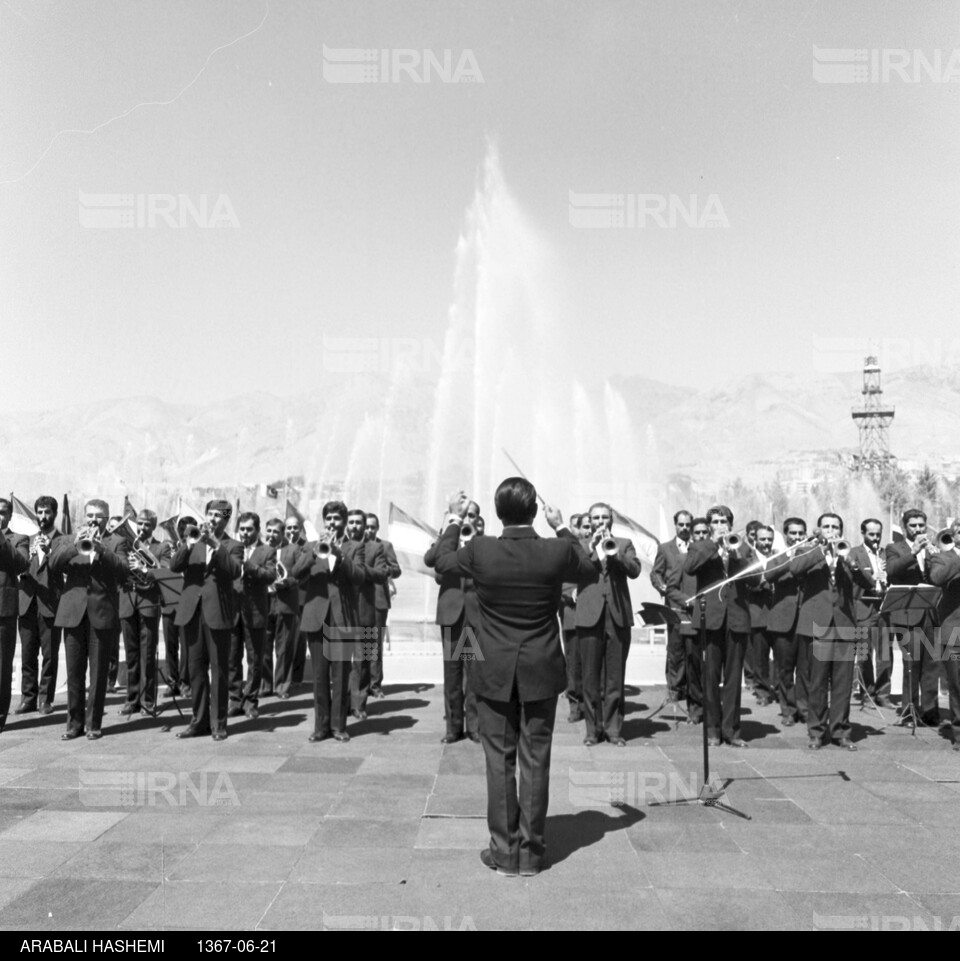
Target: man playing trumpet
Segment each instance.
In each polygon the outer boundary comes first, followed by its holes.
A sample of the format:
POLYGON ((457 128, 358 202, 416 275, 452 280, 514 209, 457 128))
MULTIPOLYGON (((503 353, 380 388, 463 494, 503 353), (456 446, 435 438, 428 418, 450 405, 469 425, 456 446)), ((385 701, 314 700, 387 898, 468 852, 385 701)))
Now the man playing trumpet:
POLYGON ((159 624, 162 602, 159 584, 156 579, 156 570, 169 567, 172 548, 169 541, 161 542, 153 536, 157 523, 157 515, 154 511, 143 509, 137 515, 137 537, 128 555, 130 574, 128 589, 121 592, 119 610, 126 659, 128 692, 126 702, 120 713, 126 716, 137 714, 148 717, 156 714, 157 692, 157 654, 159 639, 159 624))
POLYGON ((193 715, 188 727, 177 734, 177 738, 190 738, 212 734, 214 741, 224 741, 227 736, 228 680, 227 674, 231 632, 236 616, 236 604, 233 583, 242 572, 243 546, 226 535, 225 529, 232 512, 231 506, 227 500, 212 500, 206 504, 206 521, 202 527, 185 526, 184 540, 173 554, 171 570, 185 574, 176 620, 188 650, 188 660, 193 702, 193 715))
POLYGON ((21 700, 14 713, 21 714, 37 710, 44 715, 52 713, 56 686, 62 629, 54 624, 62 588, 63 575, 51 573, 49 559, 54 542, 63 535, 54 525, 59 508, 56 499, 48 495, 37 497, 34 506, 39 530, 30 543, 28 569, 20 576, 19 629, 21 641, 21 700), (38 657, 41 661, 38 678, 38 657))
POLYGON ((604 738, 615 746, 625 746, 622 730, 624 715, 624 675, 630 644, 630 634, 634 621, 627 579, 637 579, 642 569, 631 540, 611 536, 612 510, 608 504, 596 503, 589 510, 591 537, 584 545, 592 561, 592 576, 578 580, 576 607, 577 644, 582 662, 583 710, 586 726, 585 744, 592 747, 604 738), (605 677, 601 691, 601 668, 605 677))
POLYGON ((74 538, 61 537, 54 540, 49 562, 52 573, 64 575, 64 582, 55 622, 64 631, 68 692, 68 712, 67 727, 60 739, 73 740, 86 732, 87 739, 100 739, 110 651, 118 646, 119 622, 119 590, 125 583, 129 570, 127 541, 115 534, 104 538, 109 511, 106 501, 95 499, 84 505, 85 522, 74 538), (90 674, 90 700, 86 701, 86 678, 88 663, 90 674))
POLYGON ((315 727, 308 740, 315 743, 331 737, 341 742, 349 741, 346 724, 349 705, 348 682, 353 647, 347 634, 356 622, 356 588, 364 582, 363 564, 356 562, 356 549, 344 537, 348 511, 341 501, 325 503, 322 513, 326 529, 317 541, 307 543, 302 549, 292 574, 305 586, 306 597, 301 620, 301 630, 309 647, 314 679, 315 727))

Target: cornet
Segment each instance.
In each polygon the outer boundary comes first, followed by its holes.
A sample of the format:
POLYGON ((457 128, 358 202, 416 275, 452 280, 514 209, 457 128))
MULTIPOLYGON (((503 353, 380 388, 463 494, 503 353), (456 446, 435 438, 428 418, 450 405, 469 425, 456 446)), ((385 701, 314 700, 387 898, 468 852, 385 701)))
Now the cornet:
POLYGON ((603 555, 608 558, 615 556, 619 553, 619 548, 616 539, 608 532, 600 542, 600 549, 603 555))
POLYGON ((719 543, 726 552, 732 552, 738 550, 743 540, 740 534, 736 533, 730 533, 720 536, 719 543))
POLYGON ((461 544, 467 544, 476 534, 476 530, 474 526, 468 522, 464 522, 461 527, 460 534, 460 540, 461 544))
POLYGON ((138 539, 134 544, 129 555, 135 557, 143 569, 156 569, 160 567, 158 559, 147 549, 141 546, 138 539))
POLYGON ((78 551, 81 554, 92 556, 95 551, 94 544, 101 541, 101 533, 98 526, 85 526, 79 530, 76 536, 75 541, 78 551))

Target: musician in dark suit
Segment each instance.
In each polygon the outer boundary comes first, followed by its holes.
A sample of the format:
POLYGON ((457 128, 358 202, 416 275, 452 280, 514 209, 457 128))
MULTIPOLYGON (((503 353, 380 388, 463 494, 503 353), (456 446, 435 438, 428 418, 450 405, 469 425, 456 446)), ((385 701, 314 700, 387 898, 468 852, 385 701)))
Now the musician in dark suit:
POLYGON ((346 534, 356 561, 364 567, 364 582, 356 588, 357 616, 355 627, 359 629, 353 652, 353 662, 348 681, 351 715, 360 720, 367 720, 366 707, 371 685, 371 665, 376 659, 379 649, 379 638, 380 630, 377 623, 376 588, 385 589, 390 575, 384 547, 375 539, 366 536, 366 511, 353 509, 348 512, 346 534))
POLYGON ((624 677, 634 619, 627 580, 637 578, 642 570, 632 540, 611 537, 612 510, 608 504, 598 503, 590 507, 591 539, 584 546, 590 553, 591 569, 578 580, 576 612, 576 622, 583 673, 583 704, 586 729, 584 744, 592 746, 605 739, 615 746, 625 747, 626 742, 621 734, 624 716, 624 677), (603 546, 610 540, 616 548, 608 553, 603 546), (604 686, 601 691, 601 672, 604 686))
MULTIPOLYGON (((809 645, 806 640, 801 641, 797 633, 800 600, 799 595, 799 581, 789 569, 792 553, 783 555, 766 566, 761 576, 763 582, 772 586, 772 593, 766 613, 767 635, 773 648, 776 677, 776 691, 780 709, 781 723, 784 727, 794 726, 798 721, 806 723, 808 709, 809 645)), ((788 517, 782 527, 786 546, 791 549, 806 539, 807 523, 799 517, 788 517)))
MULTIPOLYGON (((444 687, 445 733, 440 742, 445 744, 454 743, 466 737, 479 742, 478 720, 476 697, 470 684, 470 673, 473 667, 479 622, 479 606, 473 581, 455 571, 442 574, 438 571, 436 578, 439 588, 435 622, 441 629, 444 687)), ((479 516, 479 505, 470 500, 463 520, 475 528, 479 516)), ((435 569, 439 556, 439 542, 430 547, 424 555, 424 564, 435 569)), ((468 542, 461 539, 460 547, 468 542)))
POLYGON ((317 742, 332 737, 341 743, 351 740, 346 728, 349 704, 348 681, 353 648, 352 639, 356 633, 357 605, 355 590, 364 580, 361 544, 351 547, 344 535, 348 511, 344 502, 332 501, 324 505, 322 512, 326 529, 318 541, 304 545, 292 574, 305 586, 306 597, 301 620, 301 631, 309 647, 314 679, 315 727, 308 741, 317 742))
MULTIPOLYGON (((755 663, 754 640, 752 626, 744 652, 743 665, 743 681, 747 688, 757 696, 758 678, 758 669, 755 663)), ((746 545, 753 554, 750 560, 756 560, 756 538, 761 522, 757 520, 750 520, 744 528, 744 537, 746 545)), ((761 689, 761 698, 763 693, 761 689)))
MULTIPOLYGON (((174 575, 168 570, 167 577, 170 590, 161 590, 161 616, 165 655, 165 663, 168 685, 164 692, 165 696, 170 697, 178 695, 185 697, 191 696, 189 677, 188 650, 186 642, 181 643, 181 633, 176 621, 176 614, 183 586, 183 574, 174 575)), ((177 536, 175 542, 171 541, 171 557, 176 546, 183 542, 185 529, 189 526, 197 527, 199 522, 191 515, 182 515, 177 519, 176 528, 177 536)))
POLYGON ((17 640, 18 576, 30 567, 29 539, 10 530, 8 526, 12 513, 12 503, 3 497, 0 501, 0 733, 4 728, 11 701, 13 664, 17 640))
POLYGON ((187 648, 192 695, 192 717, 188 727, 177 734, 178 739, 211 735, 218 742, 227 739, 228 667, 231 633, 236 616, 235 579, 241 575, 243 564, 243 546, 226 534, 225 529, 233 510, 227 500, 211 500, 206 504, 204 525, 198 530, 185 529, 185 539, 177 548, 171 560, 171 570, 183 573, 185 582, 175 619, 187 648))
POLYGON ((270 602, 263 662, 263 679, 260 692, 261 697, 275 695, 282 700, 289 699, 292 685, 293 667, 299 624, 299 585, 292 573, 300 553, 300 546, 284 542, 284 522, 277 517, 266 523, 266 544, 277 552, 277 580, 268 587, 270 602), (277 658, 274 667, 274 650, 277 658), (279 574, 282 568, 284 575, 279 574))
MULTIPOLYGON (((748 648, 753 650, 754 691, 759 707, 767 706, 773 703, 776 697, 776 679, 774 667, 771 660, 772 636, 768 624, 772 606, 774 602, 774 587, 761 577, 759 583, 747 587, 751 629, 748 648)), ((757 562, 773 556, 774 530, 771 526, 759 523, 755 529, 753 548, 757 562)))
POLYGON ((376 616, 376 624, 378 628, 376 660, 371 662, 371 680, 370 695, 376 698, 383 698, 383 649, 389 628, 387 623, 392 597, 396 591, 394 581, 402 575, 392 543, 379 537, 380 522, 376 514, 368 512, 366 516, 366 539, 377 541, 383 548, 387 563, 389 576, 387 584, 374 584, 376 616))
POLYGON ((951 527, 955 546, 944 548, 929 557, 929 574, 931 582, 943 590, 938 607, 939 637, 938 651, 941 669, 945 677, 949 700, 949 721, 955 750, 960 750, 960 556, 957 545, 960 541, 960 522, 954 521, 951 527))
POLYGON ((119 592, 128 575, 128 541, 114 534, 104 537, 109 511, 106 502, 96 499, 87 502, 84 509, 85 521, 75 538, 61 537, 53 541, 49 561, 51 573, 63 575, 63 588, 54 623, 64 629, 68 691, 68 714, 66 731, 60 737, 70 741, 86 731, 87 739, 100 739, 110 652, 119 646, 119 592), (86 678, 88 663, 90 672, 90 700, 86 700, 86 678))
MULTIPOLYGON (((695 602, 693 598, 697 592, 697 575, 685 573, 682 563, 679 567, 669 567, 665 589, 665 599, 669 607, 681 616, 679 631, 685 653, 686 710, 689 724, 700 724, 703 718, 703 672, 698 630, 693 626, 692 613, 695 602)), ((709 539, 710 527, 705 517, 696 517, 691 520, 691 544, 709 539)))
POLYGON ((126 656, 128 692, 126 702, 120 713, 129 716, 139 712, 144 716, 156 715, 157 689, 157 652, 159 641, 159 623, 162 601, 160 587, 156 577, 156 570, 169 568, 172 549, 169 541, 161 542, 153 536, 157 523, 157 515, 154 511, 143 509, 137 515, 137 538, 128 556, 130 575, 126 587, 120 594, 119 612, 126 656), (153 565, 137 554, 138 549, 153 558, 153 565))
MULTIPOLYGON (((747 597, 748 581, 745 576, 720 590, 711 590, 705 594, 705 610, 702 614, 699 600, 693 607, 693 628, 698 631, 704 616, 706 629, 706 652, 704 690, 709 744, 717 746, 723 741, 739 749, 748 745, 740 736, 740 712, 743 657, 750 631, 750 621, 747 597)), ((749 567, 754 554, 743 541, 735 549, 727 546, 726 539, 732 530, 733 514, 727 506, 719 505, 709 509, 706 515, 711 531, 711 538, 692 544, 684 560, 684 572, 697 577, 697 593, 704 591, 749 567)))
POLYGON ((472 666, 470 684, 477 696, 480 734, 485 753, 488 796, 487 820, 491 836, 489 847, 481 852, 482 863, 504 875, 536 875, 546 859, 544 833, 548 805, 551 744, 558 697, 567 685, 557 613, 563 583, 587 581, 595 569, 577 539, 563 524, 559 511, 545 506, 547 523, 562 535, 556 539, 540 539, 532 525, 538 510, 535 488, 524 478, 508 478, 496 488, 495 507, 504 529, 501 537, 475 537, 458 549, 466 499, 459 495, 451 499, 451 521, 438 542, 436 571, 471 578, 475 583, 479 608, 479 654, 472 666))
MULTIPOLYGON (((295 687, 303 683, 307 652, 307 642, 302 629, 297 631, 295 643, 292 671, 291 687, 295 687)), ((286 543, 301 549, 305 546, 306 542, 302 524, 297 516, 291 515, 286 518, 284 525, 286 543)), ((302 583, 298 583, 298 621, 302 622, 303 610, 306 600, 306 589, 302 583)))
POLYGON ((21 699, 14 713, 21 714, 37 710, 44 715, 52 714, 56 685, 62 629, 54 624, 62 586, 62 575, 50 572, 49 559, 53 542, 62 535, 55 525, 58 509, 57 500, 44 494, 36 499, 34 506, 39 532, 30 539, 29 552, 30 566, 19 578, 19 630, 21 641, 21 699), (38 657, 41 661, 38 680, 38 657))
POLYGON ((851 739, 849 716, 856 648, 856 620, 854 600, 855 585, 868 586, 863 574, 838 545, 843 532, 843 520, 835 513, 825 513, 818 518, 817 525, 822 539, 821 543, 801 550, 789 563, 790 572, 799 579, 802 600, 799 613, 798 634, 809 639, 808 747, 815 750, 832 740, 847 750, 857 750, 851 739))
MULTIPOLYGON (((674 539, 665 541, 658 546, 651 576, 651 583, 666 600, 667 583, 672 573, 681 569, 691 538, 693 516, 689 511, 679 510, 673 516, 676 534, 674 539)), ((685 643, 679 625, 671 624, 668 628, 666 663, 667 700, 676 702, 683 699, 686 695, 685 665, 686 661, 685 643)))
POLYGON ((848 559, 860 569, 871 586, 867 587, 856 584, 854 596, 858 633, 869 640, 861 644, 862 654, 859 661, 867 694, 881 707, 892 707, 889 697, 891 684, 892 664, 890 642, 887 632, 882 630, 880 608, 882 595, 887 583, 885 553, 881 545, 883 528, 882 522, 875 518, 868 518, 861 523, 862 544, 852 547, 848 559))
MULTIPOLYGON (((938 687, 939 683, 939 660, 936 654, 936 611, 930 611, 922 602, 909 608, 890 612, 887 616, 891 635, 895 636, 900 645, 903 658, 904 683, 901 699, 901 713, 910 701, 923 724, 936 727, 939 723, 938 687)), ((927 567, 929 558, 936 550, 936 546, 927 535, 927 518, 923 510, 907 509, 902 516, 901 528, 905 539, 888 544, 885 550, 888 585, 914 585, 930 583, 927 567)))
POLYGON ((236 615, 231 634, 228 675, 229 701, 228 717, 246 716, 254 721, 259 715, 258 705, 263 675, 263 656, 270 605, 269 587, 276 581, 276 550, 260 541, 260 516, 254 512, 243 512, 238 519, 238 535, 242 548, 242 573, 234 582, 236 615), (244 652, 247 660, 247 680, 245 685, 243 668, 244 652))

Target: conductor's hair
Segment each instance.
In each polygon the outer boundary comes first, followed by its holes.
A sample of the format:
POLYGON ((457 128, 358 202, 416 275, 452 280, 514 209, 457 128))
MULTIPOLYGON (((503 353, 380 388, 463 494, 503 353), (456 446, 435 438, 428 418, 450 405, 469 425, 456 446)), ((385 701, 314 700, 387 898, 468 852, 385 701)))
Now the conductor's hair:
POLYGON ((914 508, 904 511, 901 521, 901 527, 905 529, 910 520, 917 517, 922 518, 925 523, 927 521, 927 517, 926 513, 919 509, 914 508))
POLYGON ((55 517, 58 512, 58 504, 56 499, 49 495, 42 495, 36 499, 34 506, 35 511, 42 507, 52 511, 55 517))
POLYGON ((876 518, 868 518, 863 520, 860 526, 860 530, 861 534, 865 534, 868 525, 875 524, 879 526, 882 533, 883 526, 882 521, 876 518))
POLYGON ((532 523, 537 513, 537 496, 535 488, 527 479, 520 477, 510 477, 501 482, 495 493, 494 502, 497 515, 504 526, 523 525, 532 523))

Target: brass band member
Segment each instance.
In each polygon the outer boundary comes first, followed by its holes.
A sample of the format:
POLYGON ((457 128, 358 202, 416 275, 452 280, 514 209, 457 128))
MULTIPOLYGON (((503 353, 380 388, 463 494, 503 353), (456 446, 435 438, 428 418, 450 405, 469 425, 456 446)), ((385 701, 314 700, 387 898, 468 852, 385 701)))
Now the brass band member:
POLYGON ((353 644, 345 637, 356 622, 354 587, 363 584, 363 566, 354 562, 355 550, 349 547, 344 535, 348 511, 344 502, 332 501, 324 505, 322 513, 326 529, 319 540, 305 544, 292 574, 305 585, 306 596, 301 623, 301 630, 309 647, 314 677, 315 726, 309 740, 314 743, 332 737, 341 743, 351 740, 346 727, 349 704, 348 683, 353 644))
POLYGON ((393 582, 402 575, 392 543, 379 537, 380 523, 377 514, 367 512, 366 518, 366 538, 382 545, 387 561, 389 576, 387 584, 375 584, 376 624, 378 629, 377 644, 377 659, 371 663, 371 682, 370 695, 376 698, 383 698, 383 646, 389 629, 387 623, 392 598, 397 593, 393 582))
POLYGON ((60 537, 53 542, 49 563, 52 572, 63 574, 64 582, 55 622, 64 629, 68 691, 68 714, 66 731, 60 737, 71 741, 86 732, 87 739, 99 739, 102 735, 101 727, 106 693, 108 664, 111 650, 118 648, 119 622, 119 591, 128 574, 128 542, 115 534, 104 537, 110 509, 104 500, 94 499, 86 503, 84 524, 74 538, 60 537), (88 663, 90 674, 90 700, 86 700, 86 678, 88 663))
POLYGON ((12 513, 12 503, 6 499, 0 499, 0 733, 4 728, 11 701, 12 675, 17 636, 16 626, 18 607, 18 576, 29 568, 30 563, 28 538, 10 531, 8 526, 12 513))
POLYGON ((130 571, 128 589, 121 592, 119 610, 126 658, 128 691, 126 702, 120 713, 127 716, 139 713, 144 716, 154 716, 157 712, 157 653, 159 641, 159 622, 162 600, 159 584, 156 579, 156 570, 169 567, 172 548, 169 541, 161 542, 153 536, 157 523, 157 514, 150 510, 141 510, 137 516, 137 538, 128 556, 130 571))
POLYGON ((237 612, 231 636, 228 677, 230 705, 227 717, 245 716, 252 720, 259 718, 259 698, 262 681, 263 656, 270 605, 269 587, 276 582, 276 552, 273 547, 263 544, 260 539, 260 516, 254 512, 246 512, 239 515, 238 534, 243 549, 241 574, 234 583, 236 608, 237 612), (244 651, 247 659, 247 681, 244 685, 243 665, 244 651))
MULTIPOLYGON (((667 600, 667 584, 671 574, 681 568, 690 543, 693 520, 693 516, 688 510, 680 510, 673 515, 676 537, 658 546, 650 581, 662 596, 667 600)), ((682 700, 686 695, 686 657, 684 641, 681 635, 679 625, 669 625, 667 635, 666 666, 667 700, 672 703, 682 700)))
POLYGON ((21 641, 21 700, 14 713, 21 714, 37 710, 44 715, 52 713, 56 686, 62 630, 55 622, 63 581, 62 575, 51 571, 49 561, 53 543, 62 535, 55 526, 58 510, 57 500, 47 494, 37 498, 34 505, 39 531, 30 541, 29 550, 30 566, 20 577, 19 630, 21 641), (41 661, 38 679, 38 657, 41 661))
POLYGON ((192 695, 192 719, 188 726, 177 734, 178 739, 210 735, 218 742, 227 739, 228 665, 231 632, 236 615, 236 604, 233 583, 242 571, 243 546, 225 534, 225 529, 232 512, 231 504, 225 500, 210 500, 205 507, 205 523, 199 528, 185 528, 185 540, 178 546, 171 561, 171 569, 184 574, 184 586, 175 619, 187 648, 192 695))
POLYGON ((862 522, 860 527, 863 543, 853 548, 849 556, 850 562, 858 566, 872 586, 868 588, 858 585, 855 592, 855 603, 858 632, 868 640, 859 654, 863 680, 868 694, 878 706, 889 708, 893 706, 889 698, 891 686, 892 664, 890 640, 886 631, 881 630, 881 616, 879 609, 887 581, 885 552, 882 547, 883 524, 877 518, 868 518, 862 522))
POLYGON ((266 543, 277 552, 277 577, 273 585, 267 586, 270 597, 270 608, 263 661, 263 679, 260 692, 261 697, 275 695, 284 701, 290 697, 299 623, 299 586, 292 574, 300 554, 300 546, 295 543, 285 543, 284 538, 284 523, 279 517, 266 522, 266 543))

